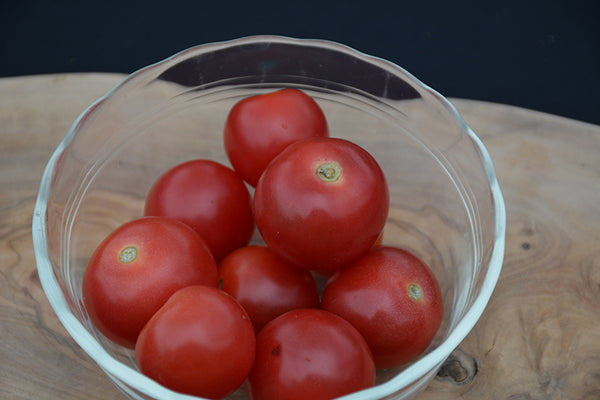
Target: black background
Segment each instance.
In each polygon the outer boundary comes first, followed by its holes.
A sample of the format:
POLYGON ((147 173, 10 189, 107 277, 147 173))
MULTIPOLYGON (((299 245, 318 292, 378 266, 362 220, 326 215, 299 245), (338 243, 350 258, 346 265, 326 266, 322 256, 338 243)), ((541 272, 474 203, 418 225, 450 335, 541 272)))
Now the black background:
POLYGON ((116 72, 129 73, 194 45, 257 34, 276 34, 294 37, 327 39, 341 42, 365 53, 384 58, 396 63, 447 97, 460 97, 504 103, 560 115, 600 125, 600 2, 595 0, 549 1, 506 0, 502 1, 340 1, 330 2, 322 0, 262 2, 256 1, 235 2, 222 0, 206 1, 118 1, 112 0, 93 2, 71 1, 0 1, 0 77, 65 72, 116 72))

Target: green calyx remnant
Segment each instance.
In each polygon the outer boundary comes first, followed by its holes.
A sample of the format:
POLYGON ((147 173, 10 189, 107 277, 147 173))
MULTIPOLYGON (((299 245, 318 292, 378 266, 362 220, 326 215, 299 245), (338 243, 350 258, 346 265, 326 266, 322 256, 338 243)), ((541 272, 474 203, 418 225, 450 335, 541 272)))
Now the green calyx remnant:
POLYGON ((408 294, 410 298, 416 301, 421 300, 422 298, 422 291, 420 287, 418 285, 414 284, 410 284, 408 288, 408 294))
POLYGON ((132 246, 128 246, 121 250, 119 254, 119 259, 122 263, 126 263, 127 264, 132 262, 136 259, 138 254, 138 250, 136 247, 132 246))
POLYGON ((322 180, 326 182, 334 182, 338 180, 342 174, 342 169, 340 165, 336 162, 332 161, 332 162, 323 163, 317 167, 316 173, 318 177, 322 180))

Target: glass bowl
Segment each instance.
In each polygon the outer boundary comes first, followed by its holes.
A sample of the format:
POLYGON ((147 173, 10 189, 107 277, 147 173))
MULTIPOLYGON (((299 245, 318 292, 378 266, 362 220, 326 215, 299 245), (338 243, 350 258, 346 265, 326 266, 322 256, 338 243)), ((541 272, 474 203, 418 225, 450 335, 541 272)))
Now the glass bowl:
MULTIPOLYGON (((102 239, 111 231, 126 221, 142 216, 145 195, 156 178, 167 169, 183 161, 196 158, 209 158, 230 166, 223 148, 222 130, 229 107, 244 97, 286 87, 300 88, 315 98, 327 115, 331 136, 347 138, 364 147, 379 161, 390 187, 390 214, 384 230, 384 244, 402 247, 414 252, 431 266, 441 285, 445 305, 443 322, 430 348, 414 362, 400 368, 379 371, 375 387, 342 397, 346 399, 404 399, 416 396, 435 375, 442 363, 467 335, 481 315, 497 282, 504 255, 505 208, 491 160, 482 143, 448 101, 398 66, 330 41, 297 39, 274 36, 258 36, 194 47, 134 73, 83 112, 73 125, 52 156, 44 172, 33 218, 33 239, 40 280, 51 305, 69 334, 130 399, 191 399, 196 397, 175 393, 139 373, 133 353, 106 340, 93 326, 82 303, 81 285, 88 258, 102 239)), ((241 388, 231 398, 245 398, 241 388)), ((251 243, 262 242, 256 232, 251 243)))

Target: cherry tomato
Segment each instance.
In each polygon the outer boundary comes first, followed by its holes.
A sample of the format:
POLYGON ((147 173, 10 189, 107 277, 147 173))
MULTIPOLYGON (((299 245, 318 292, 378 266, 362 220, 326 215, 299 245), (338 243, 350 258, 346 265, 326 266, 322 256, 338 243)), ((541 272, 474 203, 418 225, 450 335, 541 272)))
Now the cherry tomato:
POLYGON ((249 318, 237 301, 221 290, 205 286, 190 286, 176 292, 150 320, 141 332, 135 348, 136 359, 141 372, 174 391, 215 399, 225 398, 242 385, 252 367, 255 355, 255 334, 249 318))
POLYGON ((320 300, 315 280, 309 271, 293 267, 285 263, 268 248, 264 246, 248 246, 236 250, 223 259, 219 266, 221 289, 235 297, 248 313, 252 321, 256 332, 260 331, 265 324, 279 315, 296 308, 318 308, 320 300))
POLYGON ((295 266, 325 272, 342 267, 364 254, 375 243, 383 228, 388 214, 389 200, 388 188, 383 172, 375 160, 366 150, 347 140, 336 138, 313 138, 299 141, 290 145, 271 162, 261 177, 255 191, 254 204, 256 224, 266 244, 283 259, 295 266))
POLYGON ((263 171, 271 160, 288 145, 300 139, 311 137, 321 137, 328 136, 328 128, 325 116, 319 105, 310 96, 299 90, 291 88, 287 88, 274 92, 254 96, 241 100, 231 109, 226 121, 224 132, 224 145, 231 164, 244 180, 254 187, 263 171))
POLYGON ((242 179, 230 168, 211 160, 191 160, 178 165, 165 172, 152 186, 147 196, 144 213, 150 216, 164 216, 177 219, 191 226, 204 238, 217 262, 230 252, 249 243, 254 230, 254 220, 252 212, 252 201, 249 192, 242 179))
POLYGON ((343 319, 327 311, 316 309, 297 309, 284 314, 267 324, 257 336, 256 355, 254 366, 248 378, 246 389, 250 400, 322 400, 334 398, 373 386, 375 379, 375 368, 372 356, 364 339, 353 326, 343 319))
POLYGON ((184 286, 203 284, 217 287, 218 283, 218 273, 216 264, 207 246, 200 236, 188 226, 177 220, 157 217, 146 217, 125 223, 107 236, 91 256, 84 274, 82 286, 83 301, 91 319, 95 325, 106 337, 123 346, 133 348, 139 333, 148 320, 167 300, 176 291, 184 286))
POLYGON ((386 246, 378 246, 350 266, 337 272, 328 280, 322 296, 322 308, 340 316, 354 325, 365 338, 372 352, 378 368, 390 368, 404 364, 414 359, 428 347, 440 326, 443 315, 442 296, 438 282, 430 269, 417 257, 405 250, 386 246))

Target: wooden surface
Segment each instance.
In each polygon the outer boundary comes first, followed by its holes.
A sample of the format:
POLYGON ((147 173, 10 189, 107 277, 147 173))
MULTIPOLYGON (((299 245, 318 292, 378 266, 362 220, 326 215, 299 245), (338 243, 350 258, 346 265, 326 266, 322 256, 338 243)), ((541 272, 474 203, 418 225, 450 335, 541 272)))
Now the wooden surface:
MULTIPOLYGON (((506 201, 508 221, 505 262, 498 286, 482 318, 438 376, 417 399, 600 399, 600 127, 537 112, 501 105, 465 100, 451 100, 490 151, 506 201)), ((92 102, 120 81, 123 76, 107 74, 70 74, 0 79, 0 399, 124 399, 111 382, 68 335, 49 306, 38 279, 31 239, 31 219, 40 179, 46 162, 76 117, 92 102)))

